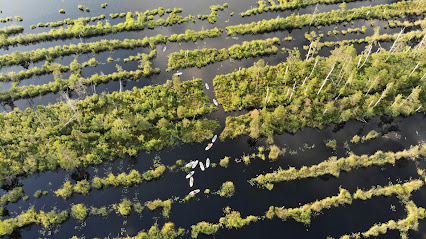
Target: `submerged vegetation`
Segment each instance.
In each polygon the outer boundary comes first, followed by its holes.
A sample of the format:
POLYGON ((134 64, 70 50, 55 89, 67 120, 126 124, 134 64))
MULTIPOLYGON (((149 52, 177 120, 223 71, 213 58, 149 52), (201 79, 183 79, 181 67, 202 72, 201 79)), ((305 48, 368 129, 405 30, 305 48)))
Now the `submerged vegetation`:
POLYGON ((353 154, 348 157, 338 159, 334 156, 320 163, 320 164, 309 167, 304 166, 299 169, 292 167, 286 170, 280 169, 272 173, 262 174, 250 180, 251 183, 255 183, 261 186, 267 187, 270 184, 284 181, 288 181, 305 178, 317 177, 328 174, 337 177, 339 177, 341 171, 345 171, 348 172, 356 168, 374 166, 381 166, 387 164, 393 164, 397 161, 405 158, 413 160, 420 158, 426 157, 426 144, 422 142, 422 144, 414 146, 407 150, 396 152, 386 152, 378 151, 373 155, 362 155, 360 156, 353 154))

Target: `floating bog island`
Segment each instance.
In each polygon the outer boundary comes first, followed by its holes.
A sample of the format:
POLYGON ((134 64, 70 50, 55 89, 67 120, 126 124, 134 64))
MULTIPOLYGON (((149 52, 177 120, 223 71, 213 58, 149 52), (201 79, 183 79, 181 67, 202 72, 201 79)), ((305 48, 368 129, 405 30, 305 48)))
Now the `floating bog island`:
POLYGON ((426 2, 422 0, 403 1, 329 0, 269 0, 251 1, 235 0, 219 3, 179 0, 158 5, 157 1, 135 0, 77 3, 25 0, 0 4, 0 102, 0 237, 9 238, 231 238, 351 238, 422 238, 425 229, 426 131, 424 116, 426 105, 426 2))

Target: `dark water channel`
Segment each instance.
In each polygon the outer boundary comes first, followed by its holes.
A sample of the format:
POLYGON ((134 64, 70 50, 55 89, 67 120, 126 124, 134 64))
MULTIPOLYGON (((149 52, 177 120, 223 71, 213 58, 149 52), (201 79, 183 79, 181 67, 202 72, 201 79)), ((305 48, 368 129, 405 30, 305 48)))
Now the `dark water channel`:
MULTIPOLYGON (((185 177, 186 172, 168 172, 159 180, 127 188, 109 188, 101 190, 92 190, 88 196, 76 194, 68 200, 55 197, 53 192, 62 186, 66 179, 76 182, 75 174, 104 177, 110 172, 116 174, 136 169, 142 172, 152 167, 155 159, 166 165, 173 165, 178 158, 187 161, 195 159, 205 160, 208 156, 214 164, 227 155, 232 158, 228 168, 217 167, 208 169, 204 172, 196 171, 194 188, 218 190, 224 181, 233 181, 236 187, 236 194, 230 198, 222 198, 215 194, 206 195, 202 193, 187 203, 174 202, 170 219, 163 219, 161 209, 151 212, 146 208, 141 215, 134 212, 126 218, 110 212, 108 217, 90 216, 83 224, 72 218, 63 224, 46 231, 35 225, 18 230, 9 238, 70 238, 75 235, 86 238, 111 238, 117 236, 135 235, 139 230, 146 229, 156 223, 160 225, 168 221, 186 229, 200 221, 216 223, 224 214, 222 209, 229 205, 233 210, 241 211, 242 217, 249 215, 262 216, 272 206, 296 207, 323 198, 337 195, 341 186, 353 193, 359 188, 367 190, 376 185, 384 186, 418 178, 417 168, 426 168, 424 158, 416 161, 403 160, 395 165, 354 170, 349 173, 342 172, 339 178, 329 176, 278 183, 272 191, 251 186, 247 181, 256 175, 291 166, 298 168, 317 164, 331 156, 345 157, 350 150, 356 154, 372 154, 379 150, 396 152, 417 144, 426 139, 425 114, 418 113, 412 116, 395 118, 375 117, 364 123, 357 121, 350 121, 345 124, 328 126, 322 130, 307 128, 292 134, 276 135, 274 139, 276 145, 287 148, 287 153, 274 162, 254 158, 248 166, 233 159, 256 152, 258 146, 268 146, 263 139, 253 143, 247 136, 216 143, 210 151, 204 151, 205 144, 184 144, 167 148, 160 152, 141 153, 135 158, 118 159, 99 166, 72 172, 60 171, 31 175, 20 180, 26 194, 31 196, 29 200, 11 204, 6 207, 12 214, 2 219, 10 218, 32 206, 41 210, 49 211, 53 208, 65 210, 78 203, 97 207, 108 206, 126 198, 143 202, 159 198, 165 200, 174 197, 183 198, 191 190, 185 177), (344 146, 355 134, 365 135, 372 129, 382 134, 379 138, 363 143, 356 144, 348 143, 349 148, 344 146), (337 139, 337 151, 325 147, 325 140, 337 139), (38 189, 50 191, 48 195, 36 200, 32 195, 38 189), (308 150, 305 144, 314 147, 308 150)), ((205 21, 200 21, 136 32, 127 32, 93 38, 48 42, 33 45, 12 47, 0 50, 0 54, 9 54, 16 50, 25 51, 65 44, 96 41, 106 39, 142 38, 158 34, 169 35, 183 32, 188 29, 199 30, 238 24, 296 14, 313 13, 315 5, 294 11, 274 12, 240 18, 239 13, 257 5, 257 1, 195 1, 181 0, 176 2, 164 1, 141 1, 125 0, 109 2, 105 10, 99 6, 106 1, 63 1, 47 0, 41 1, 25 0, 18 3, 0 3, 4 16, 22 16, 25 33, 37 33, 51 28, 30 30, 29 26, 38 23, 105 14, 111 24, 116 24, 124 19, 109 19, 109 13, 133 11, 143 11, 161 7, 167 8, 183 7, 183 15, 210 14, 209 6, 228 2, 230 7, 224 11, 219 11, 218 22, 213 25, 205 21), (82 12, 77 9, 78 3, 90 8, 90 13, 82 12), (66 10, 65 16, 57 12, 62 8, 66 10), (231 18, 230 12, 236 12, 231 18)), ((350 205, 329 209, 314 217, 309 227, 290 219, 284 223, 278 219, 260 221, 238 230, 221 230, 214 238, 324 238, 331 236, 337 238, 346 233, 365 231, 377 222, 402 219, 407 215, 402 204, 394 197, 378 197, 365 201, 356 200, 350 205)), ((291 48, 309 44, 303 34, 317 29, 313 27, 255 35, 231 37, 224 32, 221 37, 186 43, 167 43, 167 51, 162 51, 163 45, 156 46, 158 55, 153 61, 152 67, 159 67, 162 71, 159 75, 137 81, 124 82, 123 90, 150 85, 161 84, 170 79, 174 72, 166 72, 168 55, 181 49, 223 48, 249 40, 291 36, 295 40, 282 43, 280 47, 291 48)), ((124 58, 141 52, 149 54, 150 48, 80 55, 76 58, 80 63, 95 57, 101 64, 95 68, 89 67, 83 69, 82 75, 87 77, 95 73, 113 73, 117 63, 125 70, 137 70, 137 62, 122 63, 124 58), (115 58, 114 62, 108 63, 107 57, 115 58)), ((200 69, 192 68, 182 70, 182 80, 201 78, 210 85, 210 90, 205 90, 207 96, 213 99, 212 80, 215 75, 227 73, 252 65, 260 57, 233 62, 229 61, 214 63, 200 69)), ((10 111, 14 106, 23 109, 57 102, 61 96, 57 93, 28 99, 23 99, 3 104, 2 111, 10 111)), ((319 31, 325 34, 337 26, 339 30, 366 25, 368 29, 366 34, 337 35, 341 39, 359 38, 374 34, 370 23, 362 20, 347 26, 341 24, 324 27, 319 31)), ((117 91, 120 87, 118 82, 109 82, 95 87, 87 86, 86 94, 117 91)), ((205 117, 218 120, 222 126, 215 132, 219 134, 224 127, 226 116, 242 114, 246 111, 225 113, 219 105, 219 110, 205 117)), ((52 74, 22 81, 20 85, 44 84, 53 80, 52 74)), ((413 194, 413 199, 418 206, 426 207, 426 191, 421 189, 413 194)), ((348 3, 348 9, 392 2, 387 0, 348 3)), ((271 66, 285 60, 286 54, 280 53, 275 56, 261 57, 271 66)), ((426 221, 422 221, 418 232, 410 232, 410 238, 426 238, 426 221)), ((318 13, 339 8, 338 4, 318 6, 318 13)), ((67 65, 77 57, 68 56, 54 61, 67 65)), ((1 73, 23 70, 21 66, 0 68, 1 73)), ((400 238, 398 233, 390 232, 381 238, 400 238)), ((1 82, 1 91, 9 89, 11 84, 1 82)), ((382 33, 395 33, 400 29, 387 29, 382 33)), ((40 66, 45 62, 37 62, 29 67, 40 66)), ((386 22, 376 21, 376 25, 386 25, 386 22)), ((327 56, 327 49, 319 53, 327 56)), ((71 92, 73 99, 80 96, 71 92)), ((333 36, 323 38, 332 41, 333 36)), ((189 238, 190 234, 186 233, 184 238, 189 238)), ((67 77, 70 73, 64 73, 63 77, 67 77)), ((6 192, 0 189, 0 195, 6 192)))

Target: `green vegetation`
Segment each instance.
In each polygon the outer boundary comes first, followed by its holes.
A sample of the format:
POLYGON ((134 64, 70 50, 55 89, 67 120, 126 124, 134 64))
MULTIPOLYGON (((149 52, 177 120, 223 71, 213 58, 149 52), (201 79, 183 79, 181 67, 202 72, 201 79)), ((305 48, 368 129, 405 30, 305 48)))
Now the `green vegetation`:
POLYGON ((90 209, 90 214, 93 215, 99 215, 105 217, 109 216, 108 215, 108 209, 105 207, 98 208, 92 207, 90 209))
POLYGON ((361 142, 369 141, 370 140, 378 137, 379 135, 379 133, 374 130, 371 131, 366 135, 361 138, 361 142))
POLYGON ((295 132, 299 129, 307 126, 322 128, 324 124, 345 122, 350 119, 362 119, 378 115, 408 115, 425 108, 425 99, 419 96, 424 87, 424 68, 418 68, 424 65, 426 61, 417 62, 417 56, 426 53, 425 49, 420 49, 407 52, 397 52, 391 53, 384 50, 371 54, 367 57, 363 54, 357 55, 353 46, 343 46, 332 51, 332 56, 311 58, 306 61, 302 61, 298 51, 291 51, 286 63, 282 63, 275 66, 267 66, 263 60, 259 61, 252 67, 233 72, 229 74, 216 76, 213 82, 219 103, 223 106, 226 111, 241 109, 256 109, 247 114, 236 117, 227 117, 225 130, 220 135, 222 140, 229 137, 233 138, 245 134, 255 138, 262 136, 271 137, 274 133, 295 132), (331 77, 338 80, 326 82, 331 77), (255 108, 264 108, 259 111, 255 108))
POLYGON ((19 82, 21 80, 30 78, 34 76, 39 76, 52 73, 57 74, 63 73, 69 71, 70 67, 61 65, 62 64, 54 63, 49 63, 47 60, 44 65, 40 67, 34 67, 28 70, 24 70, 17 72, 12 72, 0 74, 0 81, 6 82, 9 81, 19 82))
POLYGON ((216 234, 220 227, 220 224, 215 224, 202 221, 203 222, 199 222, 195 225, 192 225, 191 227, 192 229, 191 234, 192 238, 197 238, 199 234, 211 235, 216 234))
POLYGON ((94 58, 92 58, 87 61, 82 63, 82 66, 85 67, 89 66, 93 67, 97 67, 95 66, 99 65, 99 62, 94 58))
POLYGON ((197 32, 192 30, 186 30, 185 33, 181 34, 174 34, 172 35, 167 39, 171 42, 179 42, 188 41, 193 40, 191 41, 196 42, 198 39, 211 38, 217 37, 221 35, 224 29, 220 29, 216 27, 215 28, 197 32))
POLYGON ((130 214, 132 210, 132 202, 130 200, 124 199, 120 202, 120 203, 118 207, 118 211, 122 216, 126 216, 130 215, 130 214))
POLYGON ((15 16, 15 19, 16 17, 17 21, 22 22, 23 20, 23 18, 19 16, 15 16))
POLYGON ((20 33, 24 31, 24 28, 22 26, 14 25, 15 26, 10 26, 2 28, 0 28, 0 36, 3 36, 3 38, 7 38, 8 36, 20 33))
POLYGON ((267 6, 265 1, 263 0, 259 0, 258 3, 259 7, 253 8, 244 12, 240 13, 241 17, 259 14, 265 12, 282 11, 292 9, 298 9, 303 8, 307 6, 319 4, 331 4, 342 3, 346 4, 346 2, 358 1, 356 0, 312 0, 298 1, 294 0, 288 1, 278 0, 280 4, 276 4, 274 0, 268 0, 271 6, 267 6))
POLYGON ((154 180, 152 179, 157 179, 162 176, 165 172, 167 168, 163 165, 157 165, 155 169, 151 170, 149 170, 143 173, 142 176, 144 180, 149 181, 154 180))
POLYGON ((49 228, 53 225, 57 225, 62 223, 69 219, 69 212, 67 211, 57 212, 53 210, 47 213, 43 211, 38 212, 36 209, 33 208, 23 212, 17 216, 13 218, 6 219, 2 221, 0 219, 0 236, 6 235, 10 235, 14 230, 24 227, 28 225, 35 224, 41 225, 45 228, 49 228))
POLYGON ((67 100, 67 103, 62 103, 46 106, 39 106, 36 111, 29 109, 22 111, 16 109, 12 112, 0 115, 0 127, 6 129, 0 137, 0 145, 3 149, 0 153, 0 179, 38 171, 53 170, 59 167, 70 170, 76 167, 85 167, 128 155, 135 155, 141 150, 149 151, 156 150, 175 144, 179 141, 186 142, 200 142, 213 136, 213 130, 219 126, 216 121, 201 119, 187 120, 197 115, 213 112, 216 108, 208 103, 209 99, 205 96, 201 78, 181 83, 177 80, 173 83, 169 81, 165 85, 151 86, 124 92, 117 92, 107 95, 94 95, 79 101, 67 100), (127 102, 136 102, 131 105, 127 102))
POLYGON ((356 144, 360 141, 361 137, 357 135, 354 135, 352 139, 351 138, 351 143, 352 143, 356 144))
POLYGON ((73 191, 80 194, 84 195, 88 195, 91 189, 91 186, 89 182, 85 179, 82 180, 77 182, 75 186, 73 187, 73 191))
POLYGON ((211 24, 214 24, 217 20, 218 12, 219 10, 222 11, 229 6, 228 5, 226 2, 223 6, 219 5, 216 5, 210 6, 211 12, 209 15, 197 15, 198 19, 203 20, 207 19, 211 24))
POLYGON ((271 145, 270 147, 270 151, 268 155, 268 158, 272 160, 276 160, 281 153, 282 155, 282 152, 279 147, 275 145, 271 145))
MULTIPOLYGON (((155 49, 156 45, 161 43, 165 44, 169 38, 170 42, 194 41, 208 37, 216 37, 221 35, 222 29, 213 28, 215 29, 196 32, 189 30, 182 34, 174 34, 169 37, 158 34, 158 35, 152 37, 141 39, 108 40, 103 40, 95 42, 87 43, 72 44, 59 47, 44 48, 26 52, 15 51, 11 54, 7 54, 0 56, 0 67, 25 64, 32 62, 37 62, 41 60, 53 61, 54 59, 75 54, 81 54, 92 53, 94 54, 107 51, 113 51, 119 49, 133 49, 139 47, 149 46, 153 49, 155 49)), ((22 27, 9 27, 0 29, 0 34, 4 34, 6 35, 18 33, 24 30, 22 27)))
POLYGON ((82 11, 84 11, 84 9, 83 5, 78 5, 78 9, 82 11))
POLYGON ((44 191, 38 190, 32 195, 36 198, 39 198, 43 195, 44 196, 48 194, 48 191, 44 191))
POLYGON ((232 197, 234 195, 235 191, 235 187, 233 183, 234 182, 228 181, 223 183, 220 189, 217 193, 218 194, 222 197, 232 197))
POLYGON ((88 211, 87 207, 83 204, 75 204, 77 205, 73 205, 71 209, 71 216, 76 219, 80 221, 84 221, 87 217, 88 215, 88 211))
POLYGON ((1 218, 1 217, 6 216, 8 212, 7 208, 3 207, 0 207, 0 220, 1 218))
POLYGON ((105 3, 101 4, 102 9, 103 8, 107 8, 105 7, 108 6, 108 4, 106 3, 105 3))
POLYGON ((234 229, 238 229, 250 224, 250 223, 258 221, 260 217, 250 215, 245 218, 241 218, 240 212, 236 211, 231 211, 231 207, 226 207, 224 211, 226 216, 220 218, 218 224, 209 223, 203 221, 191 226, 192 231, 191 232, 191 238, 197 238, 199 234, 212 235, 216 233, 221 228, 234 229))
POLYGON ((173 222, 168 222, 164 224, 164 225, 161 229, 156 225, 152 226, 149 230, 148 232, 142 231, 138 233, 135 237, 126 237, 122 239, 172 239, 177 238, 183 235, 185 231, 184 229, 180 228, 176 230, 175 231, 175 226, 173 222))
MULTIPOLYGON (((31 85, 19 87, 17 86, 12 87, 11 89, 0 93, 0 100, 16 99, 23 98, 34 97, 40 95, 44 95, 48 93, 53 93, 61 91, 72 90, 78 91, 82 86, 87 85, 96 85, 107 82, 111 80, 115 81, 124 80, 132 80, 137 81, 144 75, 142 70, 130 71, 124 71, 120 70, 111 74, 106 75, 102 74, 95 74, 87 78, 79 77, 80 73, 79 64, 76 64, 76 68, 77 72, 71 74, 68 79, 62 79, 58 77, 60 76, 55 76, 55 81, 42 85, 31 85)), ((155 68, 153 71, 155 72, 155 68)), ((151 72, 147 72, 151 74, 151 72)), ((84 64, 87 65, 88 63, 84 64)))
POLYGON ((63 186, 63 187, 59 189, 54 192, 56 196, 61 197, 65 199, 66 199, 72 196, 73 191, 73 187, 71 181, 66 181, 63 186))
POLYGON ((163 212, 162 213, 163 217, 168 218, 169 218, 171 211, 173 201, 174 200, 170 199, 163 201, 159 199, 155 199, 157 200, 149 201, 145 202, 145 206, 150 210, 152 211, 157 209, 159 208, 163 208, 163 212))
POLYGON ((327 198, 303 205, 297 208, 291 208, 275 207, 271 206, 266 214, 266 218, 271 219, 276 216, 285 222, 288 218, 292 218, 299 222, 310 225, 312 214, 319 213, 323 210, 338 206, 352 203, 352 200, 367 200, 374 196, 387 196, 396 195, 405 202, 407 202, 410 196, 412 191, 418 190, 424 183, 420 180, 414 180, 403 184, 399 184, 382 187, 376 187, 367 191, 357 190, 357 192, 352 195, 346 190, 342 188, 338 189, 340 190, 339 195, 327 198))
POLYGON ((259 56, 275 54, 279 51, 275 44, 280 44, 279 38, 274 38, 270 38, 263 40, 255 40, 248 42, 246 41, 241 45, 236 44, 227 49, 224 48, 219 50, 213 48, 209 49, 196 50, 192 51, 186 50, 188 51, 181 50, 177 53, 170 54, 168 64, 168 71, 171 70, 196 66, 200 68, 207 65, 211 63, 223 61, 229 59, 227 58, 238 59, 247 58, 259 56))
POLYGON ((425 219, 426 215, 425 209, 421 207, 417 207, 413 201, 411 201, 406 204, 407 217, 396 222, 393 220, 388 221, 387 223, 383 223, 377 224, 372 227, 367 231, 362 233, 362 236, 366 238, 374 236, 375 237, 381 234, 385 234, 388 230, 399 230, 403 236, 405 234, 410 230, 418 230, 418 220, 425 219))
POLYGON ((287 30, 312 25, 312 26, 329 25, 333 23, 361 19, 371 20, 372 19, 385 19, 387 20, 394 17, 404 17, 408 15, 422 15, 426 10, 418 7, 419 0, 413 1, 402 1, 391 4, 364 7, 346 10, 334 10, 330 12, 326 12, 315 14, 310 14, 300 15, 292 14, 291 16, 284 18, 277 18, 268 20, 264 20, 257 22, 253 22, 248 24, 231 26, 226 27, 229 35, 240 34, 257 34, 279 30, 287 30))
MULTIPOLYGON (((357 43, 357 44, 377 42, 389 42, 394 41, 399 37, 398 41, 403 42, 407 42, 411 40, 422 39, 424 35, 424 31, 420 30, 414 30, 416 31, 411 31, 400 35, 399 33, 391 34, 376 34, 372 36, 368 36, 364 38, 356 39, 352 39, 337 41, 313 42, 313 44, 316 48, 316 50, 318 50, 325 46, 328 47, 348 45, 357 43)), ((304 46, 305 48, 309 48, 310 47, 304 46)))
POLYGON ((227 168, 229 163, 229 157, 225 156, 223 159, 221 159, 219 163, 221 167, 227 168))
POLYGON ((353 199, 357 199, 366 200, 371 198, 374 196, 385 196, 396 195, 400 200, 404 202, 408 202, 412 192, 417 190, 425 184, 422 180, 413 180, 403 184, 399 184, 391 185, 383 187, 379 186, 378 187, 374 187, 368 191, 364 191, 359 189, 353 194, 353 199))
POLYGON ((100 189, 103 187, 112 187, 112 186, 116 187, 120 186, 129 187, 138 184, 142 183, 142 177, 140 173, 136 170, 130 170, 132 171, 128 174, 124 173, 125 172, 118 174, 116 177, 115 175, 111 173, 106 177, 102 178, 98 177, 94 177, 92 181, 92 186, 95 188, 100 189))
POLYGON ((65 10, 64 9, 60 9, 59 12, 59 13, 64 14, 65 14, 65 10))
POLYGON ((6 205, 9 203, 14 203, 21 199, 24 195, 24 191, 22 187, 16 187, 6 194, 2 195, 0 198, 0 203, 4 205, 6 205))
MULTIPOLYGON (((84 19, 86 18, 74 20, 74 24, 70 25, 66 28, 53 29, 48 32, 33 34, 20 35, 16 37, 4 39, 0 42, 0 47, 3 47, 20 44, 25 44, 36 43, 42 41, 69 39, 79 37, 85 37, 85 38, 105 35, 119 32, 132 31, 138 31, 146 29, 153 29, 159 26, 170 26, 194 20, 194 17, 190 15, 185 17, 179 16, 174 13, 170 13, 168 19, 160 19, 158 20, 150 19, 150 14, 138 12, 133 13, 129 11, 126 15, 126 21, 115 25, 110 25, 108 22, 106 23, 99 22, 95 25, 89 25, 84 19)), ((83 10, 83 6, 79 6, 79 10, 83 10)), ((89 8, 84 9, 89 12, 89 8)))
POLYGON ((326 143, 326 147, 333 149, 335 152, 337 145, 337 143, 335 139, 331 140, 328 140, 326 143))
POLYGON ((55 191, 56 196, 61 197, 67 199, 72 196, 73 193, 79 193, 83 195, 87 195, 90 191, 92 186, 97 189, 112 187, 128 187, 136 185, 141 184, 143 180, 148 181, 161 177, 166 171, 166 167, 162 164, 158 164, 155 168, 147 171, 142 174, 136 170, 132 170, 127 174, 123 172, 116 176, 110 172, 106 177, 102 178, 98 177, 94 177, 91 184, 85 179, 78 182, 74 187, 70 181, 66 181, 63 186, 63 187, 55 191))
POLYGON ((328 174, 339 177, 341 171, 345 171, 348 172, 356 168, 374 166, 380 166, 388 164, 395 164, 396 161, 404 158, 408 158, 412 160, 418 159, 426 156, 426 144, 424 143, 419 145, 414 146, 407 150, 396 152, 386 152, 378 151, 373 155, 362 155, 360 156, 352 154, 345 158, 330 157, 329 159, 320 163, 320 164, 309 167, 304 166, 299 169, 292 167, 286 170, 280 169, 272 173, 262 174, 250 180, 250 183, 254 183, 265 187, 269 184, 299 179, 316 177, 328 174))
POLYGON ((340 188, 337 196, 328 197, 324 199, 315 201, 316 202, 306 204, 300 207, 296 208, 289 208, 275 207, 271 206, 266 214, 266 218, 271 219, 276 216, 285 222, 288 218, 292 218, 297 221, 309 225, 311 222, 311 218, 313 213, 320 213, 324 209, 328 209, 332 207, 337 207, 341 205, 350 204, 352 203, 352 199, 351 195, 347 190, 340 188))

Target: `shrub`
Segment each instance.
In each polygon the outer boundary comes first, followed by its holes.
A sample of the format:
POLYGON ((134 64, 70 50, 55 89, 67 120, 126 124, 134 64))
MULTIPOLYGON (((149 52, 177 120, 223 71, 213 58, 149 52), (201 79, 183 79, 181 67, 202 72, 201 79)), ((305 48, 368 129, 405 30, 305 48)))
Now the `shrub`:
POLYGON ((366 135, 362 137, 361 141, 364 142, 378 137, 379 135, 379 133, 374 130, 371 131, 366 135))
POLYGON ((84 221, 87 217, 88 215, 88 211, 87 207, 83 204, 75 204, 77 205, 73 205, 71 209, 71 213, 72 217, 80 221, 84 221))
POLYGON ((227 168, 229 163, 229 157, 225 156, 223 159, 221 159, 219 163, 221 167, 227 168))
POLYGON ((91 190, 91 186, 89 182, 85 179, 76 183, 76 184, 73 189, 74 192, 79 193, 83 195, 87 195, 90 191, 91 190))
POLYGON ((73 190, 73 186, 71 182, 70 181, 66 181, 63 186, 63 187, 59 189, 54 192, 56 196, 61 197, 65 199, 67 199, 72 196, 73 190))
POLYGON ((41 190, 37 190, 34 194, 33 196, 36 198, 40 198, 42 195, 42 191, 41 190))
POLYGON ((9 202, 14 203, 16 202, 24 196, 24 191, 22 187, 16 187, 6 194, 2 196, 1 195, 0 201, 3 205, 7 205, 9 202))
POLYGON ((64 14, 65 14, 65 10, 64 9, 60 9, 59 12, 59 13, 64 14))
POLYGON ((232 197, 234 195, 235 191, 235 187, 233 183, 234 182, 228 181, 224 183, 223 183, 220 189, 217 193, 222 197, 232 197))
POLYGON ((130 215, 130 214, 132 210, 132 202, 126 199, 123 199, 119 205, 118 207, 118 211, 122 216, 126 216, 130 215))
POLYGON ((360 141, 361 137, 357 135, 354 135, 352 139, 351 138, 351 143, 352 143, 356 144, 360 141))
POLYGON ((326 147, 330 148, 334 150, 336 150, 337 144, 336 140, 334 139, 332 140, 328 140, 326 143, 326 147))
POLYGON ((280 148, 279 147, 275 145, 271 145, 270 147, 270 151, 268 157, 269 159, 273 160, 277 159, 281 152, 280 148))

